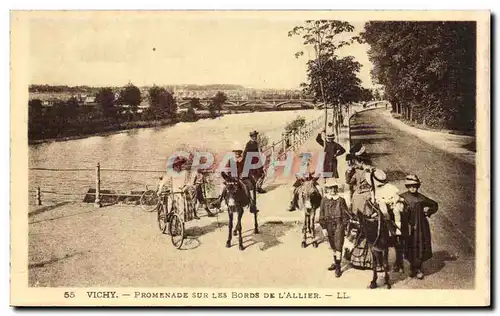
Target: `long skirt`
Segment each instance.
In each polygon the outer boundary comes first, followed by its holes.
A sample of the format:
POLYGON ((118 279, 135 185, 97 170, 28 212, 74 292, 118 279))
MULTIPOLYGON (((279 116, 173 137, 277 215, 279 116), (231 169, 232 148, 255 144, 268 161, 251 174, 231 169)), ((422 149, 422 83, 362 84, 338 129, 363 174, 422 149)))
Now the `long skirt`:
POLYGON ((359 212, 364 213, 364 209, 366 201, 370 198, 370 193, 369 191, 361 193, 357 191, 355 191, 352 196, 352 210, 351 208, 352 213, 357 214, 359 210, 359 212))
POLYGON ((364 269, 368 269, 372 267, 372 255, 370 250, 366 239, 362 238, 356 242, 354 247, 351 252, 350 258, 351 264, 355 267, 364 269))

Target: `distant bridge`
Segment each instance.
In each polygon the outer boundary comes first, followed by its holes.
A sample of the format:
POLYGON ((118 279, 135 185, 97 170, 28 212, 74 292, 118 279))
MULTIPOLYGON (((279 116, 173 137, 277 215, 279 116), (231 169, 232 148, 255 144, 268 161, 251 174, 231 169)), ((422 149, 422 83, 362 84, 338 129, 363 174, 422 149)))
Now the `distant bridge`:
MULTIPOLYGON (((229 99, 222 105, 228 108, 234 107, 259 106, 264 106, 278 108, 288 105, 298 105, 302 108, 317 108, 323 106, 323 103, 314 103, 314 99, 262 99, 240 100, 233 100, 229 99)), ((183 98, 178 100, 178 104, 179 108, 187 108, 192 99, 190 98, 183 98)), ((207 108, 212 99, 199 99, 200 103, 203 108, 207 108)))

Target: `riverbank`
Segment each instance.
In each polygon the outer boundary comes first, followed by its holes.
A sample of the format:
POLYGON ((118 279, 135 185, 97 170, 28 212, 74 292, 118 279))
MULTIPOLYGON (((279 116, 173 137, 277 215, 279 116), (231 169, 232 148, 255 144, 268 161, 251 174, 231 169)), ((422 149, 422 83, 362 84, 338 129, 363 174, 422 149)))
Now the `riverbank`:
MULTIPOLYGON (((144 128, 163 127, 172 126, 181 122, 194 122, 189 120, 183 120, 183 113, 179 113, 178 118, 174 119, 167 119, 147 121, 143 120, 128 122, 122 122, 110 125, 102 126, 87 132, 81 132, 75 135, 66 135, 58 137, 53 137, 34 139, 28 139, 28 144, 31 145, 54 142, 60 142, 81 139, 96 136, 107 136, 132 130, 144 128)), ((277 108, 273 109, 262 109, 254 110, 250 109, 240 110, 224 110, 213 118, 208 112, 202 113, 197 112, 197 121, 207 119, 212 119, 221 117, 227 114, 231 115, 252 113, 257 112, 276 112, 287 111, 302 110, 295 108, 277 108)))
MULTIPOLYGON (((106 136, 128 131, 136 129, 146 128, 159 127, 171 126, 184 121, 178 118, 174 119, 167 118, 169 119, 154 120, 148 121, 143 120, 128 122, 122 122, 110 125, 100 127, 100 130, 94 130, 91 132, 84 132, 76 135, 72 135, 57 137, 46 138, 36 139, 29 139, 28 143, 31 145, 52 142, 56 142, 80 139, 88 137, 97 136, 106 136)), ((197 114, 198 118, 197 120, 213 118, 210 114, 197 114)), ((222 116, 223 114, 215 116, 215 118, 222 116)), ((191 121, 185 121, 188 122, 193 122, 191 121)))

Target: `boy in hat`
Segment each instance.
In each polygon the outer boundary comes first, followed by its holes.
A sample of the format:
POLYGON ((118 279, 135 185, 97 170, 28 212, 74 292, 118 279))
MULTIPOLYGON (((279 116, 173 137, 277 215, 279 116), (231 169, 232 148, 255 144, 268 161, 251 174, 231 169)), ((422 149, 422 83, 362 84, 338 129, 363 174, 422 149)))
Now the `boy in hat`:
POLYGON ((423 280, 424 276, 422 269, 422 263, 432 258, 431 233, 428 218, 438 211, 438 203, 422 194, 418 191, 422 183, 416 175, 407 175, 405 181, 405 186, 408 190, 400 195, 407 215, 403 220, 403 226, 409 227, 409 235, 406 241, 405 250, 406 259, 410 262, 411 270, 410 277, 416 277, 423 280))
POLYGON ((346 222, 349 218, 347 214, 348 210, 346 202, 339 194, 339 185, 335 179, 328 179, 325 184, 325 193, 320 206, 319 221, 322 228, 327 230, 329 243, 334 253, 333 255, 334 263, 327 269, 331 271, 335 270, 335 274, 337 278, 341 276, 341 266, 342 250, 344 242, 346 222))
POLYGON ((324 147, 325 156, 324 159, 323 172, 332 174, 331 177, 335 178, 339 178, 337 166, 337 157, 345 153, 345 149, 341 145, 334 141, 335 139, 335 134, 331 133, 326 133, 325 131, 326 136, 326 140, 324 141, 320 132, 316 138, 317 143, 324 147))
MULTIPOLYGON (((246 161, 247 154, 250 152, 258 153, 260 154, 259 146, 257 141, 258 135, 258 131, 253 131, 249 133, 250 139, 247 143, 244 150, 243 155, 243 161, 246 161)), ((250 174, 254 179, 256 183, 256 189, 258 193, 266 193, 266 191, 262 189, 261 185, 262 186, 264 178, 264 168, 262 167, 258 169, 254 169, 250 170, 250 174)), ((258 163, 258 157, 253 157, 251 163, 253 164, 258 163)))

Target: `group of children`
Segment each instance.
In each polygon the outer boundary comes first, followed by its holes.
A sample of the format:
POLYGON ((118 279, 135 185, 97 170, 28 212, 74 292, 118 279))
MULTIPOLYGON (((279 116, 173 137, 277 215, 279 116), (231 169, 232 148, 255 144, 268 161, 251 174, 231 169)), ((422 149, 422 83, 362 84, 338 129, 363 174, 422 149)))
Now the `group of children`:
POLYGON ((342 275, 341 267, 342 251, 353 267, 366 268, 371 268, 372 260, 366 241, 360 233, 360 227, 349 223, 358 223, 354 220, 360 212, 366 216, 374 215, 368 212, 366 207, 368 199, 377 206, 388 222, 393 245, 396 251, 396 261, 393 267, 394 272, 403 272, 403 259, 409 260, 411 272, 409 276, 423 279, 422 263, 432 257, 431 236, 428 218, 438 210, 438 204, 419 192, 421 181, 416 175, 407 175, 405 179, 406 192, 400 194, 398 188, 387 181, 387 176, 385 172, 372 166, 364 146, 357 144, 351 148, 346 158, 348 162, 348 168, 345 174, 347 184, 349 188, 350 207, 348 207, 345 199, 339 193, 339 184, 336 178, 327 178, 324 187, 324 194, 320 208, 319 223, 328 235, 328 240, 333 251, 333 263, 327 270, 335 270, 336 278, 342 275), (351 243, 344 244, 346 237, 351 243))

